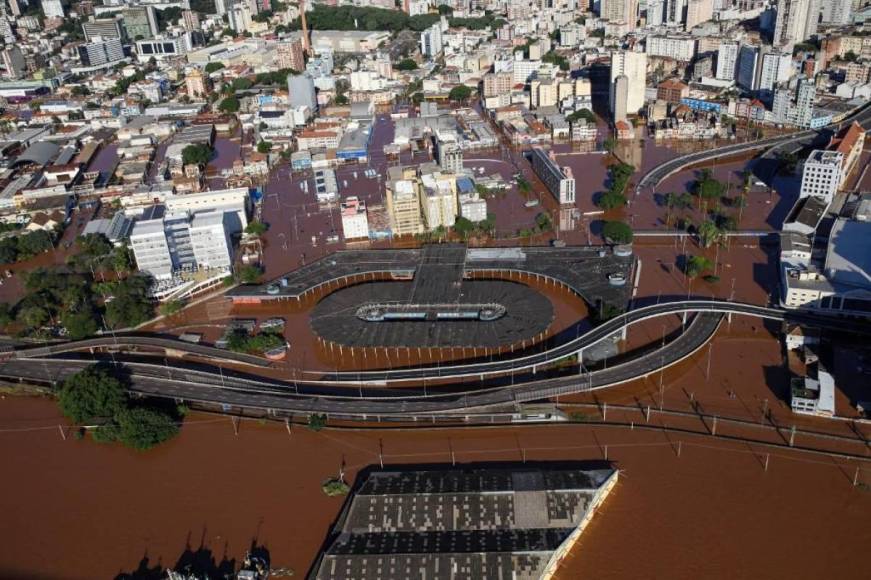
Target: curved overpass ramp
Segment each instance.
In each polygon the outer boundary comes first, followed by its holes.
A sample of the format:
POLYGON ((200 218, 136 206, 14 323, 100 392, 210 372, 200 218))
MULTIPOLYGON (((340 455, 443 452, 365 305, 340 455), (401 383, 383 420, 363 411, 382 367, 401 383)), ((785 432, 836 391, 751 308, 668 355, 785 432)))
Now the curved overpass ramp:
MULTIPOLYGON (((520 371, 536 372, 541 367, 565 358, 576 355, 632 325, 655 317, 678 314, 713 314, 718 315, 739 314, 781 321, 785 320, 811 326, 871 334, 869 325, 840 318, 721 300, 684 300, 677 302, 666 302, 635 309, 615 317, 577 337, 543 352, 505 359, 461 363, 443 366, 416 367, 391 370, 353 371, 324 374, 319 371, 303 371, 311 378, 301 379, 299 383, 321 385, 351 384, 356 385, 383 385, 428 379, 458 379, 470 377, 481 378, 520 371)), ((184 354, 267 367, 269 361, 252 356, 162 337, 118 336, 95 338, 15 351, 14 359, 42 358, 70 352, 95 348, 116 348, 130 346, 146 346, 184 354)))
MULTIPOLYGON (((717 314, 702 314, 695 317, 681 336, 662 347, 612 367, 575 376, 561 377, 502 387, 432 396, 396 391, 390 396, 356 396, 357 389, 349 389, 345 395, 313 391, 304 394, 293 390, 291 384, 281 388, 270 382, 244 381, 198 371, 190 374, 183 369, 169 369, 160 365, 133 362, 123 364, 130 373, 130 391, 145 395, 220 406, 225 410, 246 408, 266 411, 271 414, 326 414, 331 417, 358 420, 385 418, 400 420, 417 420, 441 418, 461 418, 475 413, 510 412, 520 403, 615 386, 653 373, 683 360, 699 350, 713 336, 723 317, 717 314)), ((49 358, 28 360, 10 360, 0 364, 0 377, 54 383, 93 364, 89 361, 49 358)))
POLYGON ((746 152, 794 143, 814 137, 822 129, 838 130, 846 124, 857 121, 866 129, 871 129, 871 104, 866 104, 856 110, 843 120, 819 129, 807 130, 783 136, 773 137, 756 141, 734 144, 710 150, 684 155, 668 161, 652 169, 642 176, 636 187, 636 195, 646 188, 655 188, 663 180, 689 166, 722 157, 726 157, 746 152))
POLYGON ((177 353, 210 359, 261 367, 267 367, 271 363, 267 359, 256 356, 199 344, 191 343, 164 336, 152 335, 140 335, 118 334, 113 336, 103 336, 86 339, 18 349, 14 353, 14 358, 41 358, 70 352, 81 351, 99 348, 113 348, 122 349, 139 348, 161 350, 167 353, 177 353))

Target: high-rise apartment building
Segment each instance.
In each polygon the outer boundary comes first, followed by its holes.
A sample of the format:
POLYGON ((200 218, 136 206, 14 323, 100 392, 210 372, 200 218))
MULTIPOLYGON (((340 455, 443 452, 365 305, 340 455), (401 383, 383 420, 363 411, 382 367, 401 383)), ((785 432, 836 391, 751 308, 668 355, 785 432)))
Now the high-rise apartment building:
POLYGON ((443 49, 442 30, 440 22, 437 22, 422 32, 421 31, 420 46, 421 54, 426 57, 431 58, 441 53, 443 49))
POLYGON ((455 183, 455 179, 451 176, 445 176, 440 173, 426 173, 421 176, 422 189, 421 202, 426 229, 430 231, 440 228, 449 228, 454 226, 456 218, 459 213, 458 200, 455 183))
POLYGON ((830 202, 839 189, 842 179, 843 154, 836 151, 814 150, 804 163, 800 193, 800 197, 815 196, 826 198, 826 202, 830 202))
POLYGON ((638 0, 601 0, 600 7, 600 17, 611 22, 621 22, 626 24, 629 30, 635 30, 638 17, 638 0))
POLYGON ((756 90, 768 92, 763 96, 770 96, 770 93, 778 83, 788 81, 792 74, 793 70, 791 54, 782 52, 767 52, 762 55, 760 74, 760 79, 756 90))
POLYGON ((544 183, 552 194, 560 204, 574 204, 576 187, 575 180, 569 167, 560 167, 552 153, 549 153, 538 147, 534 147, 530 153, 533 170, 544 183))
POLYGON ((292 69, 296 71, 301 71, 305 70, 305 64, 302 39, 300 34, 294 34, 288 38, 281 40, 276 48, 276 64, 279 69, 292 69))
POLYGON ((646 42, 645 51, 647 55, 668 58, 684 62, 690 62, 694 57, 696 53, 696 39, 687 35, 652 35, 647 37, 646 42))
POLYGON ((804 41, 816 33, 819 14, 819 0, 778 0, 773 45, 785 47, 789 50, 796 44, 804 41))
POLYGON ((615 94, 614 87, 617 77, 623 75, 627 77, 627 95, 626 102, 627 114, 636 114, 644 105, 645 100, 646 80, 647 56, 643 53, 624 51, 612 51, 611 55, 610 78, 610 101, 612 114, 614 112, 615 100, 615 94))
POLYGON ((415 167, 389 167, 388 172, 388 181, 386 185, 386 204, 393 236, 415 235, 425 232, 421 210, 421 186, 420 181, 417 177, 415 167))
POLYGON ((733 81, 736 79, 738 58, 739 59, 740 43, 736 42, 725 42, 720 44, 717 54, 717 58, 716 79, 733 81))
POLYGON ((178 213, 166 215, 162 218, 136 221, 130 235, 130 241, 138 269, 159 280, 169 279, 177 272, 183 270, 189 271, 211 269, 226 271, 230 269, 232 264, 232 248, 227 225, 228 213, 218 210, 193 213, 178 213))
POLYGON ((853 0, 819 0, 820 6, 820 23, 825 25, 842 26, 850 23, 853 13, 853 0))
POLYGON ((447 173, 457 174, 463 172, 463 153, 462 149, 457 142, 452 140, 448 141, 437 138, 436 143, 438 165, 447 173))
POLYGON ((484 97, 491 97, 510 92, 513 86, 513 76, 511 72, 492 72, 484 75, 483 80, 483 87, 484 97))
POLYGON ((615 80, 613 84, 614 101, 613 106, 613 118, 614 122, 622 121, 626 120, 627 116, 628 82, 628 78, 624 75, 619 75, 615 80))
POLYGON ((685 30, 689 31, 694 27, 705 22, 712 19, 713 15, 713 0, 688 0, 687 7, 687 13, 685 26, 685 30))

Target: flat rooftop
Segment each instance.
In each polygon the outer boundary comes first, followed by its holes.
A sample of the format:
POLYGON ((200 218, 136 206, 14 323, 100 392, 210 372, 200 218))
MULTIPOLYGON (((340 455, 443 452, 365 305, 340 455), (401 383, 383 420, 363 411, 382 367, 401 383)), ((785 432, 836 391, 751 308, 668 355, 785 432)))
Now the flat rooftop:
POLYGON ((362 579, 437 578, 539 578, 551 562, 552 555, 592 513, 595 507, 609 492, 617 476, 616 470, 604 465, 595 469, 546 464, 524 465, 514 467, 447 467, 442 469, 373 471, 362 475, 334 527, 326 548, 317 561, 310 577, 319 580, 358 578, 362 579))

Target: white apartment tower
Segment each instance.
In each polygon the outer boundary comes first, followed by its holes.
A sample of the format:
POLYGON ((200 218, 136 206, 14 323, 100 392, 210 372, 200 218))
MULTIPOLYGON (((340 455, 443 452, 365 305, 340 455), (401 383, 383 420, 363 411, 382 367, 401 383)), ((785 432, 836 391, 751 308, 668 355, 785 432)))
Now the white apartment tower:
POLYGON ((717 56, 717 60, 716 79, 733 81, 736 79, 737 65, 740 47, 739 42, 725 42, 720 44, 717 56))
POLYGON ((816 33, 819 14, 819 0, 777 0, 777 11, 773 44, 777 46, 787 47, 790 51, 795 44, 804 41, 816 33))
POLYGON ((843 162, 843 153, 835 151, 814 150, 804 164, 800 193, 800 197, 816 196, 825 198, 827 202, 831 202, 838 190, 841 182, 843 162))
POLYGON ((626 110, 627 114, 636 114, 644 105, 645 99, 647 56, 643 53, 624 51, 612 51, 611 55, 610 84, 610 97, 611 113, 615 111, 615 84, 617 77, 624 75, 627 80, 627 87, 626 110))

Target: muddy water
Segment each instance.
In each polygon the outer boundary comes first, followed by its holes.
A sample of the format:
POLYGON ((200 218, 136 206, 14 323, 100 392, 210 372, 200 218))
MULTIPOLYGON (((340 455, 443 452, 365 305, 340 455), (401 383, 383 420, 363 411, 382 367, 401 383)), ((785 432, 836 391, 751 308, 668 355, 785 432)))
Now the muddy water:
POLYGON ((288 435, 283 426, 243 423, 236 437, 228 419, 192 416, 178 439, 146 455, 87 441, 61 440, 56 427, 59 420, 50 401, 7 398, 0 402, 0 449, 7 465, 0 505, 4 518, 0 548, 0 576, 7 578, 103 578, 175 564, 188 546, 216 560, 238 561, 253 540, 270 550, 273 565, 292 567, 300 578, 309 567, 342 503, 320 492, 321 481, 336 474, 344 460, 349 479, 363 466, 378 462, 379 440, 387 463, 448 462, 453 451, 458 462, 520 459, 525 451, 528 460, 601 458, 605 447, 625 475, 564 565, 560 578, 598 577, 741 578, 791 578, 856 577, 870 539, 871 494, 851 486, 853 470, 826 459, 786 452, 773 455, 767 473, 747 447, 685 437, 678 459, 673 442, 660 433, 610 429, 585 425, 429 432, 312 432, 298 428, 288 435))

